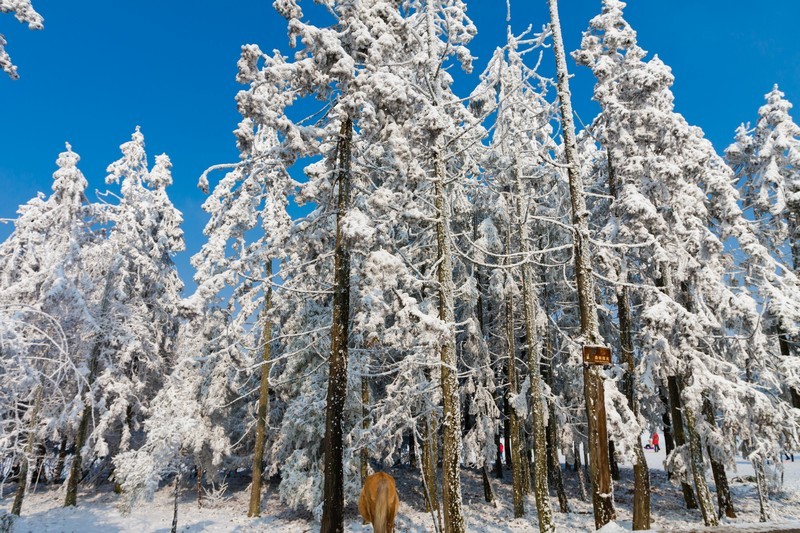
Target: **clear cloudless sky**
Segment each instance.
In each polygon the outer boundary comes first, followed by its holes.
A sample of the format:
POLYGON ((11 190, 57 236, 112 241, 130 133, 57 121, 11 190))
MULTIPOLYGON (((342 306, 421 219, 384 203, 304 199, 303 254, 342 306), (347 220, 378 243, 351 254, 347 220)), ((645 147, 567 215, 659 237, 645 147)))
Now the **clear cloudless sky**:
MULTIPOLYGON (((14 82, 0 72, 0 219, 14 218, 18 206, 41 191, 49 195, 57 155, 68 141, 82 158, 79 166, 89 181, 89 197, 94 200, 96 190, 104 191, 105 167, 120 156, 119 145, 128 140, 136 125, 141 126, 151 164, 155 155, 166 152, 172 159, 174 184, 169 191, 174 203, 184 214, 187 251, 175 258, 182 276, 191 288, 192 269, 187 259, 201 247, 207 217, 200 207, 204 196, 196 187, 198 177, 208 166, 237 160, 233 131, 239 120, 234 98, 241 87, 234 81, 241 44, 256 43, 266 52, 276 48, 288 52, 285 21, 276 15, 269 0, 33 0, 34 7, 45 17, 45 30, 32 32, 9 15, 0 15, 0 30, 9 43, 6 48, 19 68, 20 80, 14 82)), ((731 142, 736 126, 745 121, 755 122, 764 95, 777 82, 789 100, 800 104, 800 43, 796 26, 800 16, 799 0, 630 0, 625 16, 638 33, 640 47, 660 56, 675 74, 676 108, 692 124, 702 127, 720 153, 731 142)), ((457 77, 456 93, 467 96, 494 49, 505 41, 506 1, 500 0, 466 0, 478 33, 471 47, 476 58, 474 74, 457 77)), ((576 49, 590 19, 601 11, 601 0, 561 0, 560 13, 567 51, 576 49)), ((598 108, 591 100, 594 80, 587 68, 577 68, 571 60, 573 105, 584 122, 592 119, 598 108)), ((518 32, 530 25, 539 30, 548 20, 546 0, 512 0, 512 30, 518 32)), ((547 49, 542 73, 552 75, 551 49, 547 49)), ((13 227, 0 223, 0 239, 5 239, 13 227)))

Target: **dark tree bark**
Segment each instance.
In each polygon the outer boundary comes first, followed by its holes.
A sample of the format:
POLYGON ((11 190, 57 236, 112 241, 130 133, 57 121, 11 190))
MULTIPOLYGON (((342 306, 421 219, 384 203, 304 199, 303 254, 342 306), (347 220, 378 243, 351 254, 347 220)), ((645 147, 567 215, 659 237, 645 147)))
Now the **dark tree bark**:
POLYGON ((351 149, 353 124, 351 118, 346 118, 342 124, 336 151, 338 192, 336 234, 334 258, 333 316, 331 330, 331 348, 326 409, 326 418, 324 458, 323 514, 321 524, 321 533, 344 533, 343 449, 343 435, 342 424, 347 384, 347 368, 349 333, 350 279, 350 253, 342 235, 342 227, 349 205, 351 170, 351 149))

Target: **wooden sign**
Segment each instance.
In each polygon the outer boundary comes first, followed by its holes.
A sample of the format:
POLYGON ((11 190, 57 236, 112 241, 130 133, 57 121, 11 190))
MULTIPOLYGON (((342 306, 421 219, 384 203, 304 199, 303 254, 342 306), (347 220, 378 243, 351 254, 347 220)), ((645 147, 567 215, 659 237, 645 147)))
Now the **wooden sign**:
POLYGON ((582 348, 583 358, 583 362, 586 364, 605 365, 609 365, 612 363, 611 358, 611 352, 610 348, 603 346, 593 346, 587 345, 582 348))

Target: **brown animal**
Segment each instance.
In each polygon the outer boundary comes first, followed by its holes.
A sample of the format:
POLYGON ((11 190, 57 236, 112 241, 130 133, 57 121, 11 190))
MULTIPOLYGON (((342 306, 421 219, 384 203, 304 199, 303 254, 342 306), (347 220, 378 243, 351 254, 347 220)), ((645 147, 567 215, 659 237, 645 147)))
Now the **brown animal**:
POLYGON ((366 477, 359 500, 359 511, 366 523, 372 523, 374 533, 392 533, 394 529, 394 521, 399 503, 394 478, 383 472, 378 472, 366 477))

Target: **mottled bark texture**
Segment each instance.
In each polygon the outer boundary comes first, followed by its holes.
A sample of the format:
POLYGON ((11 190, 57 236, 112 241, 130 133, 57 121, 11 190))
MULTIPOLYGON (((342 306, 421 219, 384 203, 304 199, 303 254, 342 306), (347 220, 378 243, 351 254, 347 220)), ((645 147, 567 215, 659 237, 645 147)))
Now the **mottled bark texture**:
POLYGON ((348 208, 351 182, 351 149, 353 124, 351 118, 345 118, 341 126, 336 153, 336 180, 338 188, 337 211, 334 264, 333 311, 331 331, 331 350, 327 393, 324 460, 323 511, 320 533, 344 533, 343 453, 343 437, 342 422, 346 395, 349 330, 350 281, 350 254, 342 234, 342 227, 348 208))

